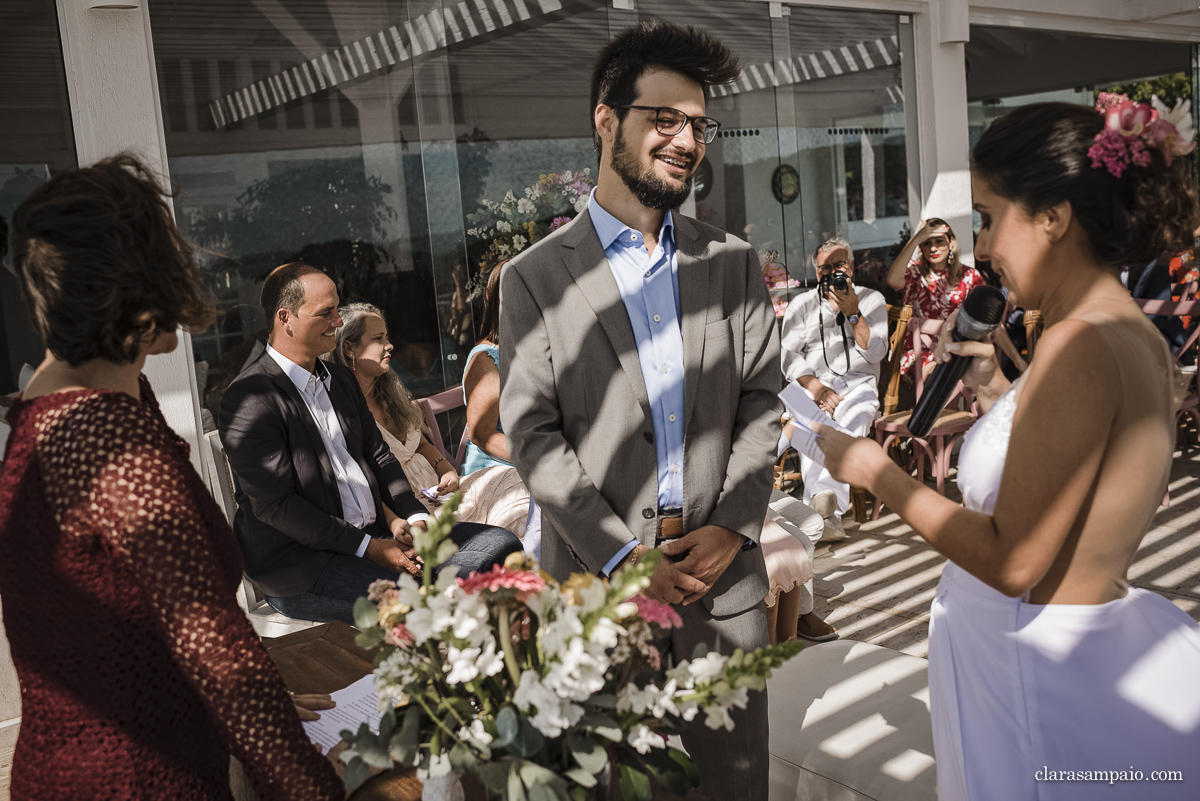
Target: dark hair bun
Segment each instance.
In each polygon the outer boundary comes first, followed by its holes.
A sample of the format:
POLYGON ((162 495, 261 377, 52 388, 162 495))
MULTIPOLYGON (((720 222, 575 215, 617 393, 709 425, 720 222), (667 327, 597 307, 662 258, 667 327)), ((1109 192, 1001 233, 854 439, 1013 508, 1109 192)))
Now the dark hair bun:
POLYGON ((1104 116, 1091 108, 1063 103, 1036 103, 1015 109, 992 123, 973 150, 972 169, 998 194, 1018 204, 1030 214, 1042 211, 1068 200, 1075 215, 1086 232, 1098 262, 1115 265, 1143 265, 1165 251, 1179 251, 1191 246, 1200 217, 1196 187, 1187 170, 1188 159, 1177 157, 1169 167, 1161 151, 1152 149, 1149 166, 1129 165, 1117 179, 1105 167, 1093 167, 1088 151, 1104 127, 1104 116))

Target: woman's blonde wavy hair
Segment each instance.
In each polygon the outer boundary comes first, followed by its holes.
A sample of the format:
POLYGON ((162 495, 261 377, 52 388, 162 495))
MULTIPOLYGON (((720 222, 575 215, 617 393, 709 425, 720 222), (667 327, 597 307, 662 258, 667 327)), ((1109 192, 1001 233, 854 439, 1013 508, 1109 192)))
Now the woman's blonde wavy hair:
MULTIPOLYGON (((403 443, 412 430, 424 431, 424 415, 396 373, 389 369, 374 380, 370 394, 379 405, 385 419, 380 421, 387 430, 403 443)), ((356 348, 361 343, 367 318, 373 315, 385 319, 380 309, 369 303, 352 303, 338 308, 344 325, 336 331, 334 351, 321 357, 351 369, 355 366, 346 356, 345 342, 356 348)))

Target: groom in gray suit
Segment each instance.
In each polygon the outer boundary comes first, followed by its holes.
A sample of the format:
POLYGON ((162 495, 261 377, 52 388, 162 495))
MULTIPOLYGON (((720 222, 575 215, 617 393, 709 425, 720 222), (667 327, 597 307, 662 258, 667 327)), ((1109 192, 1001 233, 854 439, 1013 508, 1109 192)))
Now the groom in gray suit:
MULTIPOLYGON (((598 56, 592 83, 594 139, 601 162, 597 188, 580 216, 507 264, 501 280, 501 418, 514 463, 542 511, 541 559, 545 569, 560 580, 575 570, 607 575, 657 547, 664 553, 646 595, 675 605, 685 622, 665 644, 674 660, 689 659, 697 642, 727 652, 766 645, 765 605, 768 583, 759 539, 771 489, 771 468, 779 433, 779 338, 756 254, 747 242, 673 211, 688 197, 694 172, 719 126, 705 114, 707 87, 737 79, 739 62, 723 44, 706 33, 661 22, 647 22, 622 31, 598 56)), ((735 730, 708 730, 698 718, 682 739, 701 772, 701 792, 712 798, 767 799, 768 738, 765 691, 751 693, 748 707, 734 714, 735 730)))

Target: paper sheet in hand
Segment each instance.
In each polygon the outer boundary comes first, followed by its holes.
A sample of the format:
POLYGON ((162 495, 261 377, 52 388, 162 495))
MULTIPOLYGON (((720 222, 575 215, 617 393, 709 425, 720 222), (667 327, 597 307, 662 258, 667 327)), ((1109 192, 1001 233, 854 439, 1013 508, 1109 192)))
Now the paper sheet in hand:
POLYGON ((824 457, 817 443, 819 436, 813 429, 813 424, 821 424, 849 434, 847 430, 819 408, 806 391, 795 382, 790 382, 779 395, 792 417, 796 426, 790 442, 799 452, 823 467, 824 457))
POLYGON ((347 729, 357 732, 361 723, 367 722, 372 731, 377 733, 382 714, 378 709, 378 701, 371 673, 349 686, 331 694, 332 698, 336 704, 335 708, 328 710, 319 710, 320 720, 303 722, 304 728, 311 741, 320 745, 323 753, 341 741, 341 731, 347 729))

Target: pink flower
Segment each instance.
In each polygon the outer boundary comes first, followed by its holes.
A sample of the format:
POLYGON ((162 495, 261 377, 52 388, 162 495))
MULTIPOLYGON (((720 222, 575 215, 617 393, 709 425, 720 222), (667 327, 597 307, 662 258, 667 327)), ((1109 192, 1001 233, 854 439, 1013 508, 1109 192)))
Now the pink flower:
POLYGON ((456 580, 466 593, 475 593, 485 590, 495 592, 501 589, 514 589, 518 591, 518 596, 539 592, 546 586, 542 577, 535 573, 528 571, 515 571, 498 565, 490 571, 483 573, 473 572, 465 579, 460 578, 456 580))
POLYGON ((393 581, 385 579, 379 579, 371 583, 368 588, 367 598, 370 600, 377 603, 384 598, 385 592, 389 590, 396 590, 397 584, 393 581))
POLYGON ((1110 107, 1105 112, 1106 130, 1116 131, 1126 136, 1137 136, 1141 134, 1146 125, 1157 118, 1158 113, 1149 106, 1125 99, 1118 104, 1110 107))
POLYGON ((562 216, 554 218, 550 224, 549 228, 549 232, 553 232, 562 226, 571 221, 571 217, 562 216))
POLYGON ((406 647, 413 643, 415 639, 405 625, 401 623, 394 626, 391 630, 385 637, 385 643, 396 646, 406 647))
POLYGON ((1114 130, 1107 129, 1095 137, 1095 142, 1088 151, 1092 168, 1105 168, 1115 177, 1119 178, 1130 165, 1149 166, 1151 159, 1150 153, 1141 137, 1127 137, 1114 130))
POLYGON ((682 621, 680 616, 670 605, 655 601, 638 594, 630 599, 637 605, 639 617, 647 621, 656 624, 665 629, 682 626, 682 621))

